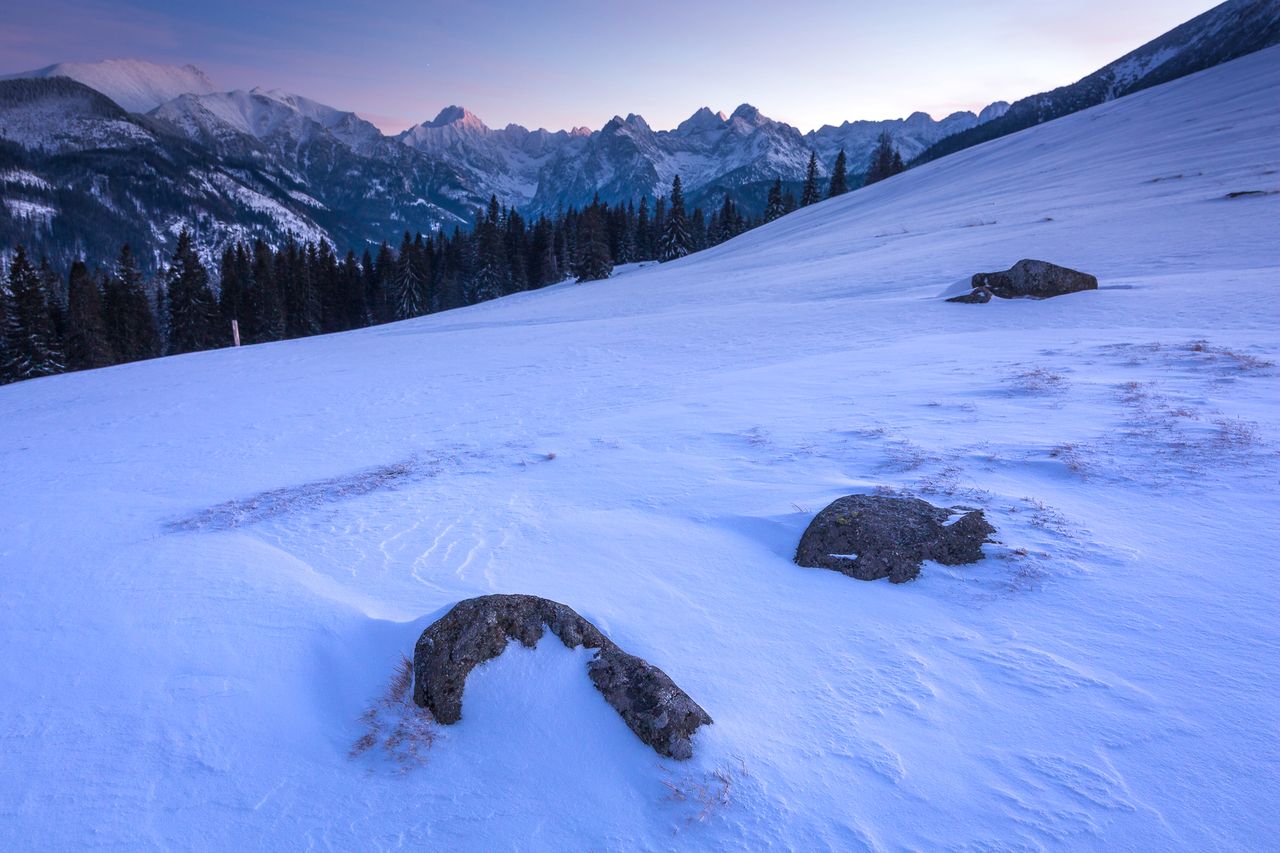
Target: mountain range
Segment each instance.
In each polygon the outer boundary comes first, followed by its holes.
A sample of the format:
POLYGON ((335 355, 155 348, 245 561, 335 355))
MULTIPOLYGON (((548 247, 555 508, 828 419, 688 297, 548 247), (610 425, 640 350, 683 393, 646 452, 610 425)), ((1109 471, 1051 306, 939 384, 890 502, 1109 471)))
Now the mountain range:
POLYGON ((922 112, 889 121, 849 121, 804 133, 743 103, 730 114, 702 108, 672 130, 655 130, 639 115, 616 116, 599 129, 531 130, 514 124, 494 130, 462 106, 448 106, 433 119, 390 137, 356 114, 275 89, 223 91, 199 69, 131 60, 60 64, 0 79, 0 247, 22 242, 60 264, 75 256, 110 257, 127 241, 151 267, 160 265, 181 228, 191 228, 209 257, 233 240, 261 237, 274 245, 290 234, 357 248, 409 232, 466 226, 491 195, 531 216, 600 199, 611 203, 664 194, 679 173, 690 206, 716 207, 728 193, 749 213, 760 211, 769 184, 801 182, 812 151, 825 178, 839 150, 846 151, 855 185, 879 136, 887 131, 904 160, 926 159, 1194 71, 1280 40, 1280 0, 1230 0, 1070 86, 1017 102, 992 104, 978 114, 960 111, 937 121, 922 112))

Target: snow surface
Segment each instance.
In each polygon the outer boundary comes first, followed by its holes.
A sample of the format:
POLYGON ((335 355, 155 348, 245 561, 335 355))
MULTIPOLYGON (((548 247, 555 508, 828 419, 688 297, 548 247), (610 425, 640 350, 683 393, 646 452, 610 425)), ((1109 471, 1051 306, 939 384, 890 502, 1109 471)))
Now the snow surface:
POLYGON ((104 94, 125 110, 136 113, 144 113, 183 94, 208 94, 217 90, 215 84, 199 69, 192 65, 176 66, 155 63, 138 59, 110 59, 97 62, 79 63, 60 63, 35 70, 8 75, 1 79, 69 77, 104 94))
POLYGON ((1280 48, 976 147, 803 211, 682 261, 359 332, 164 359, 0 387, 4 593, 0 603, 0 849, 97 847, 411 849, 1267 849, 1277 826, 1280 472, 1280 345, 1274 299, 1280 219, 1280 48), (549 643, 512 650, 471 675, 459 724, 438 730, 418 762, 347 752, 419 631, 460 598, 496 591, 541 594, 572 605, 629 650, 658 664, 713 715, 689 763, 662 760, 633 737, 584 676, 585 652, 549 643), (882 487, 985 510, 1000 534, 980 564, 951 568, 928 564, 911 584, 863 583, 790 562, 803 527, 833 497, 882 487), (1049 300, 947 305, 937 295, 967 273, 1003 267, 1036 256, 1097 273, 1100 290, 1049 300))

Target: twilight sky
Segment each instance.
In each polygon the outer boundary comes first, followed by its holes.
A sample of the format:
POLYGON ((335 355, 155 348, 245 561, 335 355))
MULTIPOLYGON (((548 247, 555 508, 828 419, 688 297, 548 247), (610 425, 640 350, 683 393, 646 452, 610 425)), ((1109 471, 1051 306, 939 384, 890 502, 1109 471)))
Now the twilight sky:
POLYGON ((582 125, 597 129, 615 114, 640 113, 656 128, 670 128, 704 105, 727 112, 744 101, 805 131, 828 122, 901 117, 919 109, 938 117, 1066 84, 1211 7, 1214 0, 964 0, 773 0, 649 0, 621 3, 604 0, 382 0, 374 7, 342 0, 182 0, 39 0, 8 4, 0 31, 0 73, 23 71, 58 62, 127 57, 199 66, 223 88, 283 88, 341 108, 355 110, 390 132, 433 117, 444 106, 461 103, 494 127, 511 122, 554 129, 582 125))

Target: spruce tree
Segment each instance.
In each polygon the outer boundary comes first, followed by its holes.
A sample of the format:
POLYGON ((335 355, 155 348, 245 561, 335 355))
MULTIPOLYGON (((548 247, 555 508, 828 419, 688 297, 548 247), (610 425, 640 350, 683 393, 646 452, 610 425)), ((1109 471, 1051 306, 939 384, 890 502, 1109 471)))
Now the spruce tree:
POLYGON ((903 171, 903 165, 900 154, 896 150, 893 145, 892 139, 888 131, 884 131, 880 134, 876 147, 871 156, 866 175, 863 185, 869 185, 885 179, 903 171))
POLYGON ((845 151, 842 147, 838 153, 833 168, 828 191, 828 198, 832 198, 848 192, 847 177, 847 164, 845 151))
POLYGON ((648 196, 642 196, 638 208, 635 228, 636 232, 636 260, 654 260, 654 255, 648 201, 648 196))
POLYGON ((609 248, 603 210, 598 199, 584 211, 579 221, 579 257, 574 271, 578 282, 590 281, 608 278, 613 268, 613 259, 609 248))
POLYGON ((250 284, 248 295, 248 313, 250 321, 247 329, 242 330, 242 338, 256 343, 283 340, 286 330, 282 295, 276 279, 276 257, 271 248, 259 238, 253 245, 250 284))
POLYGON ((780 178, 775 180, 769 191, 764 214, 764 221, 769 222, 777 219, 784 215, 786 211, 784 207, 782 182, 780 178))
POLYGON ((160 334, 136 259, 128 245, 122 247, 112 274, 108 277, 104 290, 104 314, 110 347, 118 364, 155 357, 160 354, 160 334))
POLYGON ((67 321, 67 365, 69 369, 91 369, 110 365, 115 361, 105 323, 102 298, 97 281, 82 261, 77 260, 72 265, 69 278, 67 321))
POLYGON ((16 381, 54 374, 65 369, 63 355, 59 348, 50 307, 50 297, 38 271, 31 266, 23 247, 19 245, 11 264, 5 293, 3 343, 0 349, 0 375, 6 381, 16 381))
POLYGON ((218 333, 218 314, 213 295, 209 287, 208 274, 196 253, 190 233, 183 229, 179 236, 178 242, 166 280, 168 316, 168 354, 186 353, 209 348, 230 338, 230 329, 223 336, 218 333))
POLYGON ((666 220, 662 234, 660 259, 664 262, 684 257, 692 252, 692 242, 685 210, 681 181, 677 174, 673 180, 669 208, 666 212, 666 220))
POLYGON ((65 345, 67 330, 66 308, 67 304, 67 283, 52 268, 46 256, 42 256, 37 273, 40 283, 40 289, 44 293, 48 306, 52 335, 51 339, 58 352, 62 353, 65 362, 65 345))
POLYGON ((397 320, 407 319, 419 316, 424 313, 426 307, 420 299, 424 289, 419 277, 419 267, 414 258, 415 249, 410 232, 404 231, 400 247, 397 255, 392 279, 390 297, 393 308, 393 318, 397 320))
POLYGON ((396 262, 395 254, 387 242, 383 241, 380 245, 376 258, 365 266, 366 282, 366 298, 375 323, 385 323, 395 319, 396 311, 395 301, 393 297, 396 262))
POLYGON ((470 298, 474 303, 496 298, 509 292, 510 276, 510 266, 506 256, 506 247, 502 232, 502 214, 497 199, 492 197, 486 214, 483 210, 477 218, 477 224, 473 237, 472 260, 473 272, 470 298))
MULTIPOLYGON (((370 325, 370 317, 366 299, 365 281, 361 263, 356 257, 355 252, 350 249, 339 267, 339 289, 341 329, 356 329, 370 325)), ((367 250, 364 258, 369 259, 367 250)))
POLYGON ((800 202, 801 207, 809 206, 821 200, 818 184, 818 168, 816 152, 812 152, 808 164, 800 202))

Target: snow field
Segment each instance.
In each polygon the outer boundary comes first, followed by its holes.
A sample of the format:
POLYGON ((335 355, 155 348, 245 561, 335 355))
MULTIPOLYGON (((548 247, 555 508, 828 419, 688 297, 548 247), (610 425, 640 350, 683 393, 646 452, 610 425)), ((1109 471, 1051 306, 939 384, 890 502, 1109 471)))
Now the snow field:
POLYGON ((4 593, 0 605, 0 847, 32 849, 83 846, 512 849, 1264 849, 1274 830, 1278 737, 1276 527, 1278 478, 1277 195, 1225 197, 1278 187, 1280 53, 1275 49, 961 153, 786 218, 686 260, 360 332, 166 359, 0 387, 4 593), (548 638, 535 650, 515 648, 471 674, 459 725, 435 728, 423 762, 404 762, 380 747, 349 758, 363 723, 422 629, 461 597, 519 591, 561 600, 668 674, 712 715, 689 763, 663 761, 635 738, 585 678, 585 654, 548 638), (833 497, 878 488, 984 509, 999 533, 980 564, 950 568, 928 563, 913 584, 863 583, 789 561, 804 525, 833 497), (1049 301, 946 305, 938 296, 971 272, 1002 268, 1034 256, 1098 274, 1102 289, 1049 301))

